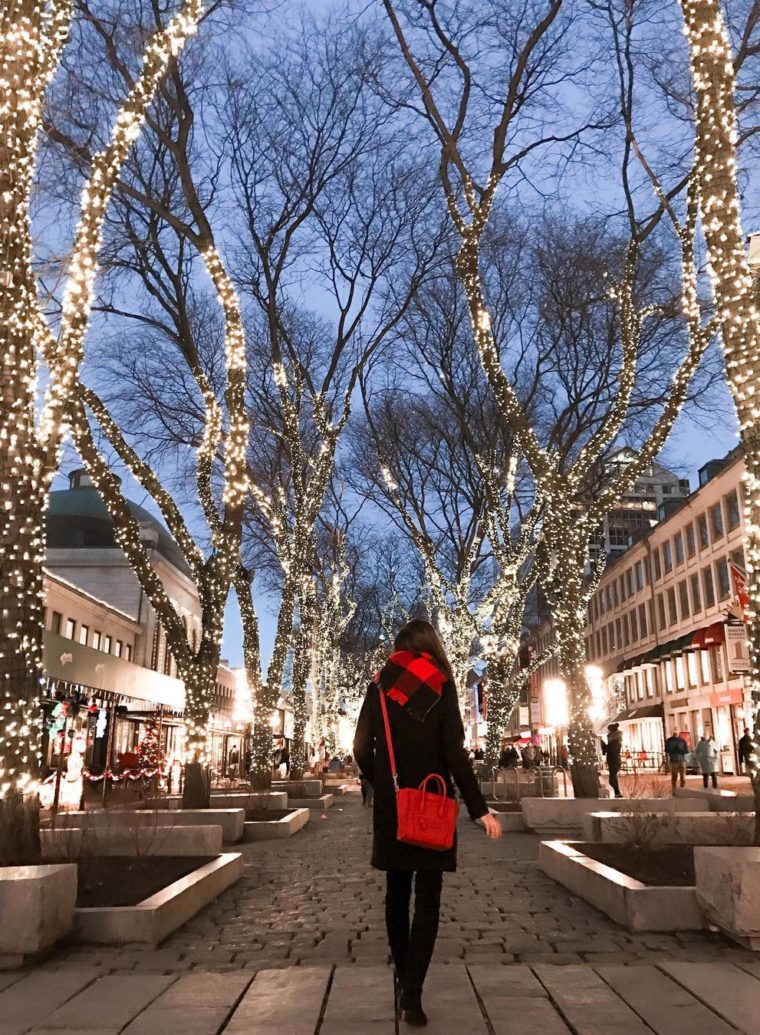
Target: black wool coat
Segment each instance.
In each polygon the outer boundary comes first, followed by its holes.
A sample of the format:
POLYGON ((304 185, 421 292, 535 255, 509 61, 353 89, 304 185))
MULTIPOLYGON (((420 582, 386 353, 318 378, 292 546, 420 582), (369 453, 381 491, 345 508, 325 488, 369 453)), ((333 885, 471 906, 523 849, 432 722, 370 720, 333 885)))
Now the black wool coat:
MULTIPOLYGON (((386 696, 386 701, 400 787, 417 787, 428 774, 437 773, 444 777, 451 797, 454 793, 452 780, 459 789, 471 817, 476 819, 489 813, 464 746, 464 730, 454 685, 446 682, 440 697, 422 722, 410 716, 401 705, 386 696)), ((454 871, 456 867, 456 839, 451 850, 441 852, 405 844, 396 840, 397 820, 396 804, 378 687, 371 682, 359 716, 353 748, 354 757, 361 772, 373 786, 374 793, 372 865, 379 870, 400 869, 418 871, 454 871)))

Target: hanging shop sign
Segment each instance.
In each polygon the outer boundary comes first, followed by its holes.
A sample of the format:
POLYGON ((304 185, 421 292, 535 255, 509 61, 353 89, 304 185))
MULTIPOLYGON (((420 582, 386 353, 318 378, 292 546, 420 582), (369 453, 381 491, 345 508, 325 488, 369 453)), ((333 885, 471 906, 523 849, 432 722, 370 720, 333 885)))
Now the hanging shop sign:
POLYGON ((751 662, 745 624, 725 624, 725 640, 729 671, 736 673, 751 673, 751 662))

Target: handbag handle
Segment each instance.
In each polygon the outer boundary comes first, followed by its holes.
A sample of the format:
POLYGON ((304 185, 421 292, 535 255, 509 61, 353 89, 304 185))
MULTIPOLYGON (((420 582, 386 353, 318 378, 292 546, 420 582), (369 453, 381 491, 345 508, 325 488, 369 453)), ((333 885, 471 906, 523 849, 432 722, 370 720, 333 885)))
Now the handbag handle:
POLYGON ((431 773, 423 779, 419 786, 419 790, 423 792, 423 810, 425 806, 425 802, 428 791, 427 785, 431 781, 438 784, 440 788, 440 795, 441 801, 439 807, 439 815, 442 816, 447 795, 447 791, 446 782, 440 774, 436 773, 431 773))
POLYGON ((398 777, 394 752, 385 698, 385 694, 379 684, 377 683, 384 724, 391 771, 394 788, 397 794, 399 790, 398 777))

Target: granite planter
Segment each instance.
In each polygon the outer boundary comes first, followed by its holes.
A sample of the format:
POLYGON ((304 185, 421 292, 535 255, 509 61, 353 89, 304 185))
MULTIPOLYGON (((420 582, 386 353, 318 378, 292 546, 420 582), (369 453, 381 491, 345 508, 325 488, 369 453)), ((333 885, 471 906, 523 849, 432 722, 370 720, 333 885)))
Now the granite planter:
POLYGON ((760 951, 760 847, 748 846, 744 847, 699 847, 695 849, 696 891, 699 903, 710 924, 720 929, 733 940, 754 951, 760 951))
POLYGON ((4 967, 21 966, 25 957, 31 957, 44 952, 69 933, 73 926, 77 893, 77 868, 74 864, 44 865, 0 867, 0 958, 4 967))

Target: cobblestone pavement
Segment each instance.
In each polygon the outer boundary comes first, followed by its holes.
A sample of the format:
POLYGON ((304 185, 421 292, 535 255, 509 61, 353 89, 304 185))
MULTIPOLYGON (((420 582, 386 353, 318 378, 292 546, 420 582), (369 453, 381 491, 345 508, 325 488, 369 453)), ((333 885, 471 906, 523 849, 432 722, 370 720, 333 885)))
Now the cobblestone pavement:
MULTIPOLYGON (((217 972, 331 964, 384 965, 387 959, 382 900, 383 875, 370 869, 371 811, 363 809, 355 793, 339 798, 322 819, 316 810, 305 828, 292 839, 240 845, 246 863, 243 878, 155 950, 127 946, 122 949, 75 947, 59 952, 45 966, 47 970, 93 966, 101 973, 134 972, 171 974, 197 970, 217 972)), ((667 961, 718 961, 757 966, 756 957, 715 934, 694 932, 629 933, 543 875, 537 864, 539 838, 528 834, 506 834, 500 841, 491 841, 465 817, 460 822, 459 872, 445 876, 441 926, 434 962, 478 964, 656 964, 667 961)))

